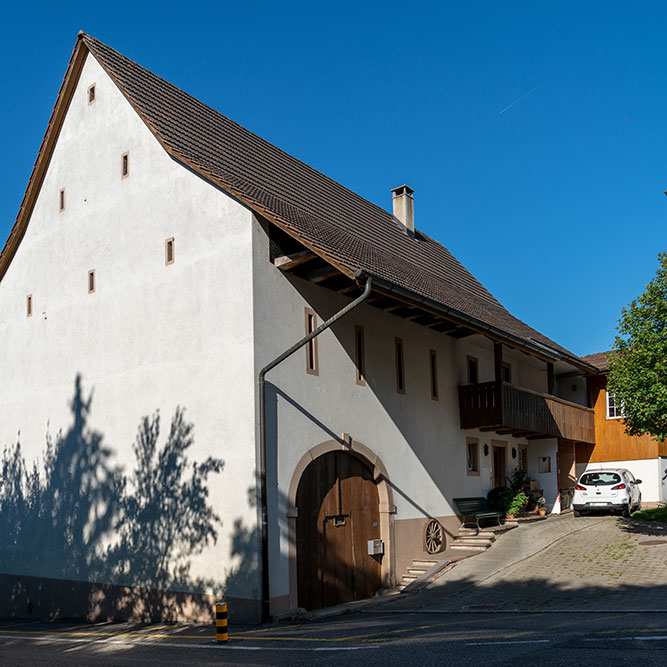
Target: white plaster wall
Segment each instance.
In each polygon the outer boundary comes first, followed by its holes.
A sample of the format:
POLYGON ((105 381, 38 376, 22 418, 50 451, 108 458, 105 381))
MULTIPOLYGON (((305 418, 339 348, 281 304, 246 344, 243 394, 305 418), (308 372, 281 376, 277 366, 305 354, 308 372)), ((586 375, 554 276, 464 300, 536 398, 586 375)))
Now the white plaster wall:
POLYGON ((468 384, 467 356, 475 357, 478 361, 479 383, 490 382, 495 379, 495 373, 493 347, 493 343, 481 335, 474 335, 459 340, 453 339, 453 345, 456 352, 455 356, 456 378, 457 385, 468 384))
POLYGON ((530 442, 528 453, 528 473, 530 477, 538 482, 546 500, 548 513, 560 513, 560 505, 558 501, 559 488, 558 490, 557 466, 558 441, 554 438, 550 439, 536 440, 530 442), (550 457, 551 473, 539 473, 539 457, 550 457))
MULTIPOLYGON (((289 592, 286 496, 297 464, 306 451, 346 432, 377 454, 386 466, 393 489, 397 520, 455 515, 453 497, 484 495, 492 488, 492 449, 485 458, 482 445, 498 439, 507 443, 507 475, 517 466, 518 458, 511 458, 511 449, 523 441, 460 428, 457 386, 466 382, 466 354, 479 358, 480 382, 493 380, 493 343, 477 335, 458 341, 364 304, 318 338, 319 376, 306 374, 306 349, 300 350, 267 375, 267 381, 279 389, 277 400, 267 391, 267 422, 270 507, 278 509, 270 520, 270 547, 272 567, 271 597, 283 596, 289 592), (355 383, 354 350, 354 325, 364 326, 367 387, 355 383), (406 394, 397 393, 395 386, 394 337, 400 337, 404 343, 406 394), (469 476, 466 472, 466 436, 480 437, 480 476, 469 476), (429 349, 437 351, 439 401, 430 399, 429 349), (272 461, 276 461, 277 473, 272 477, 272 461)), ((296 278, 288 278, 269 262, 268 238, 258 223, 255 228, 255 311, 256 371, 305 335, 304 308, 313 308, 318 314, 319 324, 352 300, 296 278)), ((521 360, 513 357, 512 361, 521 375, 521 360)))
POLYGON ((642 501, 651 502, 659 502, 661 499, 661 490, 662 478, 666 470, 663 459, 661 466, 661 459, 658 458, 654 459, 645 459, 637 460, 615 461, 600 463, 590 463, 581 474, 587 470, 599 470, 605 468, 624 468, 630 471, 635 478, 643 480, 640 486, 642 497, 642 501))
POLYGON ((582 377, 565 377, 558 380, 557 387, 558 396, 564 399, 577 404, 587 406, 588 402, 588 393, 585 379, 582 377))
MULTIPOLYGON (((477 358, 479 362, 479 382, 490 382, 495 380, 495 372, 493 346, 493 342, 481 335, 474 335, 453 341, 455 351, 456 379, 459 384, 466 384, 468 380, 467 375, 467 357, 471 356, 477 358)), ((512 384, 536 391, 547 392, 547 378, 546 363, 503 345, 503 362, 509 364, 511 369, 511 380, 512 384)))
MULTIPOLYGON (((194 427, 195 443, 189 458, 200 461, 209 455, 225 459, 225 471, 210 478, 210 502, 224 521, 217 544, 192 559, 192 577, 212 577, 220 585, 241 560, 232 556, 232 532, 235 519, 254 531, 257 512, 248 500, 248 489, 255 484, 254 418, 251 217, 247 209, 171 160, 91 55, 87 58, 24 239, 0 285, 0 447, 14 444, 18 434, 28 462, 42 455, 46 432, 69 428, 72 418, 69 407, 77 374, 82 374, 84 393, 93 392, 90 426, 102 433, 117 462, 129 470, 135 462, 131 448, 141 416, 161 410, 163 439, 176 406, 183 406, 194 427), (174 235, 176 263, 165 267, 164 242, 174 235), (130 151, 130 177, 120 179, 121 153, 130 151), (87 270, 96 269, 96 293, 87 294, 87 270), (58 211, 58 191, 66 187, 66 211, 58 211), (87 105, 86 88, 96 83, 96 102, 87 105), (34 316, 26 318, 26 294, 32 293, 34 316)), ((256 584, 229 593, 256 598, 256 584)), ((34 574, 50 576, 47 562, 34 574)))
MULTIPOLYGON (((316 445, 347 433, 377 453, 387 468, 393 487, 398 519, 454 514, 450 498, 463 494, 467 487, 465 478, 465 437, 459 426, 458 403, 451 340, 362 305, 357 311, 319 337, 319 376, 307 375, 303 349, 268 374, 267 381, 281 391, 276 403, 270 388, 267 393, 270 507, 275 513, 270 524, 272 574, 271 597, 283 596, 289 592, 286 496, 296 465, 304 454, 316 445), (365 331, 367 386, 356 385, 352 349, 355 324, 362 325, 365 331), (406 392, 403 396, 395 391, 394 336, 404 339, 406 392), (431 401, 428 380, 429 352, 430 348, 437 350, 440 400, 431 401), (275 431, 276 406, 278 442, 276 455, 275 431)), ((256 369, 260 368, 304 335, 304 307, 314 307, 320 323, 347 303, 348 299, 296 279, 293 285, 268 262, 268 249, 263 234, 258 234, 256 301, 256 369)))

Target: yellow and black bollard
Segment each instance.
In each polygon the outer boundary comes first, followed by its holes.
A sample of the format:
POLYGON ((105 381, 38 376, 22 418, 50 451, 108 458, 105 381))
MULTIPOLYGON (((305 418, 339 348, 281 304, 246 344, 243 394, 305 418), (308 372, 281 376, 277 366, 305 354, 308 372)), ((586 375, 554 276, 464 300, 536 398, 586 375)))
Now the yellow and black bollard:
POLYGON ((227 602, 216 603, 216 639, 218 643, 227 642, 228 636, 227 602))

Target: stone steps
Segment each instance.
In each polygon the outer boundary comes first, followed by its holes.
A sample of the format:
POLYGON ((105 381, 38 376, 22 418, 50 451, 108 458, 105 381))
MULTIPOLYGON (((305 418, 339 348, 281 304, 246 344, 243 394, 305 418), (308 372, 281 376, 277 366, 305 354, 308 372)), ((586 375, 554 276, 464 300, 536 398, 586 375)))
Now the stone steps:
POLYGON ((438 560, 420 559, 413 559, 412 564, 407 568, 407 572, 402 577, 400 582, 397 587, 399 590, 403 590, 408 585, 414 581, 420 576, 427 572, 428 570, 439 562, 438 560))
MULTIPOLYGON (((456 537, 448 546, 448 550, 474 552, 482 553, 493 545, 499 535, 518 525, 516 521, 509 520, 502 526, 477 530, 473 528, 460 528, 456 537)), ((402 590, 421 576, 441 560, 436 558, 432 560, 426 558, 413 560, 404 573, 396 588, 402 590)))

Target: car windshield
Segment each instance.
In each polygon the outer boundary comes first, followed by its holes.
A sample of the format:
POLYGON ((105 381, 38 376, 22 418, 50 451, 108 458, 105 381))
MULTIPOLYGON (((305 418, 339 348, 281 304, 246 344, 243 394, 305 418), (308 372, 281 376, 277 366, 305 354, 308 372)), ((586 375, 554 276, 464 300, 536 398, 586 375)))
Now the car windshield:
POLYGON ((600 485, 610 485, 618 483, 622 480, 617 473, 609 472, 591 472, 589 473, 585 473, 580 479, 580 484, 585 486, 600 485))

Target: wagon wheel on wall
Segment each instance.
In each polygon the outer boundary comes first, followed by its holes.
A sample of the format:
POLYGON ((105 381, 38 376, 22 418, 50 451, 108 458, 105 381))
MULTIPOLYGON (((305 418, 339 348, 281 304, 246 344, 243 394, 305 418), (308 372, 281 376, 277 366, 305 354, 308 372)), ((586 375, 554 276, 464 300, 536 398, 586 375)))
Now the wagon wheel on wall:
POLYGON ((424 534, 424 546, 426 551, 430 554, 435 554, 444 550, 445 544, 445 534, 442 526, 436 519, 432 519, 426 523, 424 534))

